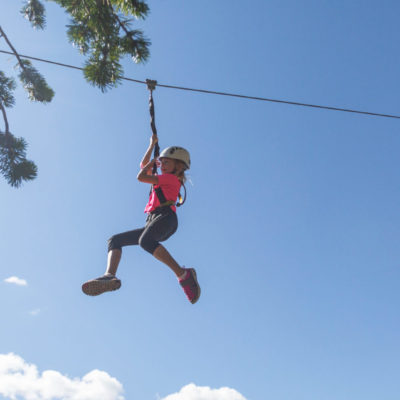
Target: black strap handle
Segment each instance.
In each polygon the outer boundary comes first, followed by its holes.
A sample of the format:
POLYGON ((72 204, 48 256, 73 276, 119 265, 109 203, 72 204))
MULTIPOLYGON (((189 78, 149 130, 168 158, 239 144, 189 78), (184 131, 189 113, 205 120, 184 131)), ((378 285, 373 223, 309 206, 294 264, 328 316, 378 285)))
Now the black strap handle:
MULTIPOLYGON (((155 117, 154 102, 152 94, 153 90, 155 90, 157 85, 157 81, 148 79, 146 79, 147 86, 150 93, 149 96, 149 103, 150 119, 150 123, 152 131, 153 134, 157 136, 157 131, 155 123, 155 117)), ((160 152, 160 148, 158 142, 155 144, 154 151, 154 159, 158 159, 160 152)), ((158 165, 154 164, 152 172, 154 175, 157 171, 157 166, 158 165)))

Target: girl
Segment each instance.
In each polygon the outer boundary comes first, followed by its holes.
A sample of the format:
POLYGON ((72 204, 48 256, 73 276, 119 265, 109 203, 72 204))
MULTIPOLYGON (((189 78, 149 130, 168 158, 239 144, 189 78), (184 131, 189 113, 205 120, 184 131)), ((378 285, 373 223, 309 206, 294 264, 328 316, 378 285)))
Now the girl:
POLYGON ((108 242, 108 259, 106 273, 102 276, 82 284, 82 289, 85 294, 93 296, 119 289, 122 283, 116 276, 122 252, 122 247, 130 245, 139 245, 160 261, 167 265, 175 274, 187 297, 192 304, 196 303, 200 296, 200 289, 197 279, 195 269, 181 267, 160 242, 164 241, 176 232, 178 224, 175 205, 181 186, 185 180, 185 170, 190 169, 190 155, 186 150, 180 147, 170 147, 162 151, 157 163, 161 168, 161 175, 152 175, 152 169, 156 160, 150 160, 153 149, 158 140, 156 135, 153 135, 148 148, 141 162, 141 169, 136 178, 141 182, 151 184, 152 188, 149 200, 144 210, 148 214, 145 227, 112 236, 108 242))

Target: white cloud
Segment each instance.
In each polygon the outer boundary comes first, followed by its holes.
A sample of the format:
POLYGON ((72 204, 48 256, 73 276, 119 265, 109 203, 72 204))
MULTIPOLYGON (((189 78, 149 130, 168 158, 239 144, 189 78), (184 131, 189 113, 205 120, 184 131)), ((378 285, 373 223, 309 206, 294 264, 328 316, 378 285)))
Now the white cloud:
MULTIPOLYGON (((81 378, 70 378, 54 370, 47 370, 40 373, 35 365, 27 363, 24 359, 10 352, 9 354, 0 354, 0 395, 10 400, 124 400, 122 384, 115 378, 111 377, 106 371, 92 370, 81 378)), ((246 400, 246 398, 234 389, 226 387, 215 389, 208 387, 197 386, 192 383, 185 386, 177 393, 171 394, 160 400, 246 400)))
POLYGON ((33 316, 37 316, 41 311, 39 308, 37 309, 32 310, 28 313, 33 316))
POLYGON ((232 388, 224 387, 217 389, 213 389, 209 387, 196 386, 196 385, 192 383, 185 386, 177 393, 171 394, 161 400, 247 400, 241 394, 232 388))
POLYGON ((40 374, 36 366, 25 362, 21 357, 12 353, 7 354, 0 354, 0 394, 10 400, 101 400, 124 400, 122 384, 117 379, 112 377, 106 372, 98 370, 92 370, 81 378, 70 378, 57 371, 51 370, 47 370, 40 374))
POLYGON ((4 280, 4 282, 9 283, 15 284, 19 286, 25 286, 27 285, 27 281, 23 279, 19 278, 15 276, 12 276, 4 280))

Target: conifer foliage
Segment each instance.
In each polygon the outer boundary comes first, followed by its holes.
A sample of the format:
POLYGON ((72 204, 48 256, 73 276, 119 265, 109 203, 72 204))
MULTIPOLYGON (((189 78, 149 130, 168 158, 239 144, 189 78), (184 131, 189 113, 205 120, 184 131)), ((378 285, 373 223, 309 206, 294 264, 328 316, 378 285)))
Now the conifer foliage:
POLYGON ((35 178, 37 174, 37 167, 33 162, 26 159, 26 152, 27 142, 22 138, 17 138, 10 133, 8 121, 5 108, 13 107, 15 100, 12 93, 16 86, 15 81, 11 78, 6 77, 4 73, 0 71, 0 109, 3 116, 5 127, 5 132, 0 131, 0 172, 11 186, 17 187, 21 185, 22 180, 30 180, 35 178))
MULTIPOLYGON (((67 27, 67 35, 69 40, 86 58, 84 70, 84 75, 87 81, 104 92, 118 85, 123 75, 123 69, 120 62, 123 57, 130 56, 135 63, 145 62, 149 57, 149 51, 150 41, 146 38, 141 30, 131 28, 135 19, 144 19, 149 11, 148 5, 143 1, 137 0, 47 0, 58 4, 68 13, 71 19, 67 27)), ((26 152, 27 142, 22 138, 17 138, 10 132, 6 109, 12 107, 15 102, 13 95, 16 85, 15 80, 6 76, 4 72, 0 71, 0 109, 4 123, 4 130, 0 127, 0 172, 11 186, 18 187, 25 181, 34 179, 37 175, 37 166, 31 161, 26 159, 26 152)), ((40 102, 45 104, 51 102, 55 92, 47 85, 46 81, 29 60, 21 58, 4 31, 0 25, 0 42, 4 40, 13 53, 17 60, 16 68, 20 82, 28 94, 30 101, 40 102)), ((24 0, 21 13, 31 24, 34 29, 44 29, 46 25, 45 7, 42 0, 24 0)))
POLYGON ((147 4, 142 1, 134 0, 84 0, 80 1, 68 0, 52 0, 65 8, 72 18, 71 23, 67 27, 68 38, 79 51, 87 57, 84 72, 87 81, 104 91, 118 84, 123 74, 123 70, 119 60, 127 54, 137 63, 143 62, 148 59, 150 41, 145 38, 141 30, 132 29, 132 23, 134 19, 144 19, 149 11, 147 4))
MULTIPOLYGON (((11 108, 15 103, 13 92, 16 87, 15 80, 6 76, 4 72, 0 71, 0 108, 4 122, 4 131, 0 130, 0 172, 11 186, 15 187, 19 187, 23 181, 28 181, 34 179, 37 175, 37 166, 31 161, 26 159, 26 154, 27 142, 22 138, 15 137, 10 131, 7 117, 6 108, 11 108)), ((42 76, 32 65, 30 61, 21 59, 16 50, 3 30, 0 25, 0 38, 4 39, 17 59, 16 69, 19 70, 19 77, 31 100, 46 103, 50 102, 54 95, 53 91, 47 84, 45 80, 42 76)))

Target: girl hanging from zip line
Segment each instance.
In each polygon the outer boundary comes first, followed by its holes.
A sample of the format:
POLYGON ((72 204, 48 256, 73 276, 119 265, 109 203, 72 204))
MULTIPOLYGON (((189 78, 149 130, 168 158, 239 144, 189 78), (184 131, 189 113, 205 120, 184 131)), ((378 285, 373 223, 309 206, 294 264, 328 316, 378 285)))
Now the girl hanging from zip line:
POLYGON ((176 232, 178 225, 175 205, 181 188, 186 179, 184 171, 190 168, 190 156, 187 150, 181 147, 168 147, 161 152, 159 160, 150 160, 152 151, 158 140, 157 135, 153 135, 150 140, 150 144, 142 160, 137 178, 141 182, 153 185, 152 187, 149 200, 144 210, 147 214, 146 225, 142 228, 137 229, 114 235, 108 241, 108 255, 107 266, 104 276, 88 281, 82 285, 82 291, 86 294, 92 296, 100 295, 105 292, 117 290, 121 287, 121 282, 116 275, 122 253, 122 247, 132 245, 138 245, 169 267, 175 274, 188 299, 192 304, 196 303, 200 296, 200 288, 198 283, 195 269, 180 266, 160 242, 165 241, 176 232), (161 168, 161 174, 151 175, 154 163, 161 168))

